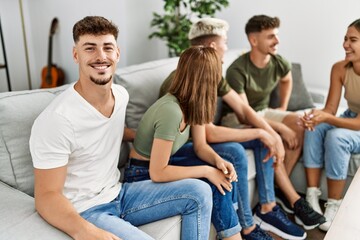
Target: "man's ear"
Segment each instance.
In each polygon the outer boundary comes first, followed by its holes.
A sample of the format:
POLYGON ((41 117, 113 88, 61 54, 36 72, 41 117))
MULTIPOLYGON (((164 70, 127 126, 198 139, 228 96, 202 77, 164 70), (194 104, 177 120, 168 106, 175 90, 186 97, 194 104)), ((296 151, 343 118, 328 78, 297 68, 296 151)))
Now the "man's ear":
POLYGON ((257 42, 257 35, 253 33, 252 33, 248 35, 248 40, 251 46, 256 46, 257 42))
POLYGON ((73 57, 75 63, 79 63, 78 56, 78 54, 75 46, 74 46, 72 51, 73 57))
POLYGON ((209 47, 213 48, 213 49, 217 50, 217 46, 216 42, 212 41, 211 43, 210 41, 209 47))
POLYGON ((120 49, 121 48, 117 47, 117 58, 116 62, 119 62, 120 58, 120 49))

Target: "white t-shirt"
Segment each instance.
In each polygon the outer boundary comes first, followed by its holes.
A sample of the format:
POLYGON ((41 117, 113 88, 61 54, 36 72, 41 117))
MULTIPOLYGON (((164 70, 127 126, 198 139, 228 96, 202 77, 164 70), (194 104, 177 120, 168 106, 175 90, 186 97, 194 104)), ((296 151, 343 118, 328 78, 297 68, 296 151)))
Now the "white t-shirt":
POLYGON ((120 151, 120 147, 123 135, 126 108, 129 98, 127 91, 122 86, 113 84, 112 91, 115 98, 115 103, 114 110, 110 118, 105 117, 76 92, 73 85, 66 90, 52 101, 48 107, 38 116, 33 125, 30 140, 30 149, 34 167, 40 169, 50 169, 60 167, 67 165, 67 173, 63 193, 72 203, 79 213, 94 206, 112 201, 118 195, 121 188, 120 177, 120 173, 117 167, 120 151))

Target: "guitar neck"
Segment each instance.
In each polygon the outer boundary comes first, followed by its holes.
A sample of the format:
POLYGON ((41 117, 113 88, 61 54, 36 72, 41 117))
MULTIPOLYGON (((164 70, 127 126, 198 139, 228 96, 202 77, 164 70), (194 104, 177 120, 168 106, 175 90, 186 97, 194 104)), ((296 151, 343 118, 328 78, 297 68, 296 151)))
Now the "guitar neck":
POLYGON ((52 35, 49 36, 48 51, 48 57, 47 62, 48 68, 51 68, 52 64, 53 66, 52 61, 52 35))

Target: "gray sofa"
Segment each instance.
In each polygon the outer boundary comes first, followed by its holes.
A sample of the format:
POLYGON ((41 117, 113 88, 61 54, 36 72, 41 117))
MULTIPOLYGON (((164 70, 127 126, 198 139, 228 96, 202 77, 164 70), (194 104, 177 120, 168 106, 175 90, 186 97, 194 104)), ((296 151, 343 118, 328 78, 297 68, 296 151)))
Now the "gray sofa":
MULTIPOLYGON (((58 88, 0 93, 0 239, 13 240, 71 239, 70 237, 46 223, 35 211, 33 193, 33 170, 28 141, 32 124, 34 120, 38 115, 56 96, 68 86, 63 86, 58 88)), ((114 82, 122 85, 128 90, 130 97, 126 119, 127 127, 136 128, 142 115, 146 110, 157 98, 160 84, 176 66, 178 58, 170 58, 122 68, 117 70, 115 75, 114 82)), ((181 217, 176 216, 139 227, 156 239, 169 240, 180 240, 181 217)), ((255 169, 252 152, 248 150, 249 162, 248 182, 250 196, 252 204, 256 203, 255 169)), ((292 176, 294 184, 299 192, 305 192, 306 184, 301 160, 297 165, 292 176)), ((231 62, 243 52, 242 50, 231 50, 225 55, 224 70, 228 67, 231 62)), ((129 148, 129 144, 122 144, 122 149, 118 167, 122 170, 126 161, 129 148)), ((358 155, 352 158, 348 179, 350 183, 360 161, 358 155)), ((326 197, 326 185, 322 184, 323 194, 326 197)), ((215 234, 212 228, 210 239, 215 239, 215 234)))

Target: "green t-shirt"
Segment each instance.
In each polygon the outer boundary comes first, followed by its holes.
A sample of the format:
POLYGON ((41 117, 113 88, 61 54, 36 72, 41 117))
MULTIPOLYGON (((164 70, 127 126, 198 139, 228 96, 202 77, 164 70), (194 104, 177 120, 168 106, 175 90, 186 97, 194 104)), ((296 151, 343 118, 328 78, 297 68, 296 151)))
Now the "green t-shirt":
MULTIPOLYGON (((159 94, 159 98, 165 95, 167 92, 175 75, 176 70, 174 70, 165 80, 162 85, 161 85, 159 94)), ((217 93, 218 97, 222 97, 228 93, 231 89, 231 88, 226 80, 222 77, 217 89, 217 93)))
MULTIPOLYGON (((249 102, 249 104, 254 110, 259 111, 269 107, 271 93, 278 83, 280 79, 287 75, 291 69, 291 63, 279 55, 272 55, 270 61, 265 68, 258 68, 250 60, 250 52, 242 55, 231 64, 227 70, 226 78, 230 86, 238 93, 245 93, 249 102)), ((224 106, 225 114, 233 111, 228 106, 224 106)))
POLYGON ((154 138, 157 138, 165 140, 173 141, 173 145, 171 154, 173 154, 189 140, 190 128, 188 124, 182 132, 180 132, 180 126, 183 116, 180 106, 176 97, 170 94, 167 94, 156 101, 144 114, 139 124, 134 142, 134 147, 137 153, 145 157, 150 158, 151 151, 154 138))

